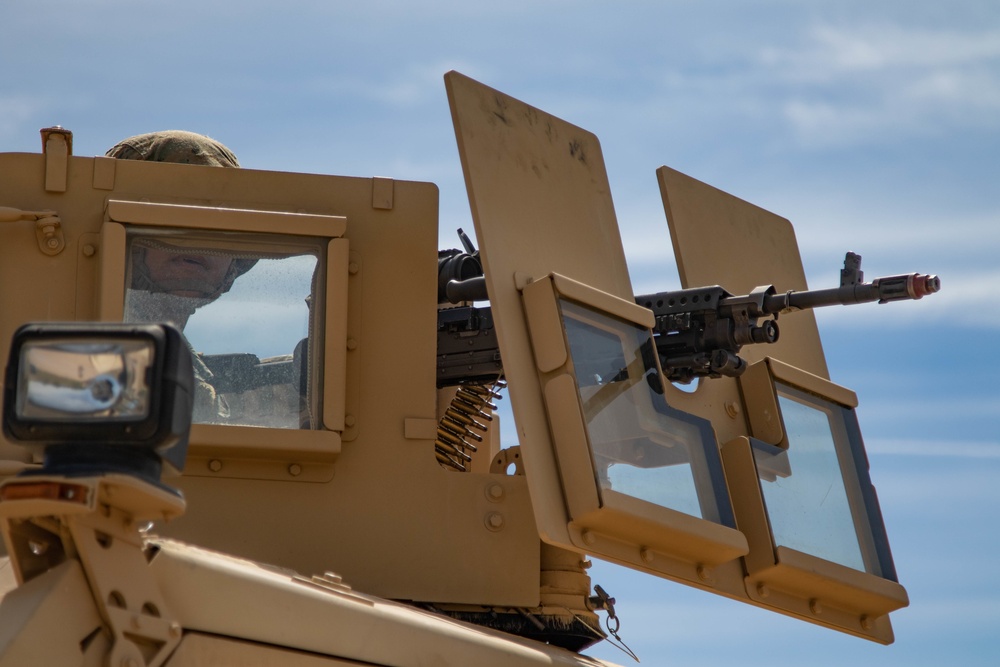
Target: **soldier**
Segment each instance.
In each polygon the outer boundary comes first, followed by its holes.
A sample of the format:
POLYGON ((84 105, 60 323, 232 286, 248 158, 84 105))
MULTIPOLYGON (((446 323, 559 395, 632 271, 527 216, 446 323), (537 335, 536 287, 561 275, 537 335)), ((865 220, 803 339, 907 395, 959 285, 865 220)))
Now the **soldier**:
MULTIPOLYGON (((215 251, 207 251, 186 245, 180 246, 153 238, 137 238, 131 243, 124 320, 146 322, 170 322, 183 330, 195 310, 214 301, 231 288, 234 281, 256 263, 256 259, 240 259, 215 251)), ((190 132, 173 130, 138 135, 122 140, 105 154, 112 158, 240 168, 237 157, 225 146, 206 136, 190 132)), ((193 361, 197 384, 194 413, 194 422, 217 422, 229 419, 230 411, 225 399, 217 394, 212 384, 212 373, 196 353, 193 361)))
MULTIPOLYGON (((142 238, 131 244, 129 287, 125 309, 127 320, 150 321, 154 315, 157 321, 170 321, 182 329, 196 309, 213 301, 230 289, 236 278, 250 269, 257 261, 252 259, 237 259, 217 251, 208 252, 196 248, 172 245, 167 241, 142 238)), ((121 141, 105 154, 112 158, 239 168, 239 161, 229 149, 209 137, 191 132, 173 130, 138 135, 121 141)))

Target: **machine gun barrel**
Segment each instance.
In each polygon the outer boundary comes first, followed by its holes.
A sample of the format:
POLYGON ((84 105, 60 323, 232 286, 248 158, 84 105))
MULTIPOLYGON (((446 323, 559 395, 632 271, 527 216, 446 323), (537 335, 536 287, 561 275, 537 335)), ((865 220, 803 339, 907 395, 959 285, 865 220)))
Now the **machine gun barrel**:
POLYGON ((655 318, 654 338, 663 371, 671 381, 685 383, 699 377, 740 376, 747 364, 738 354, 744 344, 776 343, 779 331, 776 319, 780 313, 834 305, 850 305, 874 301, 881 303, 900 300, 916 300, 940 290, 940 280, 937 276, 914 273, 875 278, 871 283, 864 282, 860 255, 850 252, 846 254, 840 287, 830 289, 777 292, 773 285, 761 286, 744 295, 734 296, 719 286, 687 289, 636 297, 637 303, 652 310, 655 318))
POLYGON ((940 279, 935 275, 928 275, 917 273, 906 274, 877 278, 870 283, 847 284, 840 287, 817 290, 796 291, 765 296, 762 305, 763 314, 775 314, 786 311, 802 310, 833 305, 849 305, 874 301, 881 303, 900 300, 916 300, 940 290, 940 279))

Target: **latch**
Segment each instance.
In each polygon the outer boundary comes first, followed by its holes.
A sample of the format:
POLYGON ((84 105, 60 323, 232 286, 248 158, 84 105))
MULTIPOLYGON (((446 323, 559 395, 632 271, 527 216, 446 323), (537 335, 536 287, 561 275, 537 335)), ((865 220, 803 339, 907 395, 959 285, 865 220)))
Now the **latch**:
POLYGON ((14 222, 24 220, 35 222, 36 237, 41 253, 52 256, 59 254, 65 247, 65 240, 60 219, 55 211, 48 210, 42 211, 26 211, 11 207, 0 206, 0 223, 7 222, 14 222))
POLYGON ((589 604, 595 610, 602 610, 607 612, 608 616, 605 622, 605 626, 610 635, 614 637, 617 643, 608 641, 624 652, 637 662, 641 662, 638 657, 624 642, 618 633, 620 626, 620 620, 615 611, 616 600, 612 597, 599 585, 595 585, 594 589, 597 595, 589 597, 589 604))

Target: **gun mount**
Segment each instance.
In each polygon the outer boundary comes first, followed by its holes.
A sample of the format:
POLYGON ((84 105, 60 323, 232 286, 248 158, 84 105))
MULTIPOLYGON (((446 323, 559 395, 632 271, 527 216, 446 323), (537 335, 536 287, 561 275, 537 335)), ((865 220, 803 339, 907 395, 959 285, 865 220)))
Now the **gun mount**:
POLYGON ((937 276, 914 273, 877 278, 869 283, 864 282, 860 255, 848 251, 841 275, 840 287, 830 289, 777 292, 773 285, 757 287, 747 295, 735 296, 719 286, 678 290, 638 296, 635 302, 652 310, 655 317, 654 338, 664 373, 670 381, 685 384, 699 377, 740 376, 748 366, 738 353, 745 344, 775 343, 779 338, 778 314, 833 305, 851 305, 875 301, 882 303, 901 300, 916 300, 940 290, 940 280, 937 276))

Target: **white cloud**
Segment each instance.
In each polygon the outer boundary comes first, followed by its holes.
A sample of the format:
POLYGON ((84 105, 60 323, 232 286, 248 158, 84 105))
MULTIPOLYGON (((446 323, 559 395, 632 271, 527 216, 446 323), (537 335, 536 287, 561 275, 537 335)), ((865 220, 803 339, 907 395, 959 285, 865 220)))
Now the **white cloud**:
POLYGON ((1000 108, 1000 89, 997 75, 984 67, 965 70, 950 68, 937 68, 920 77, 916 78, 903 89, 904 98, 916 104, 944 104, 960 106, 966 108, 971 112, 978 111, 995 111, 1000 108))
POLYGON ((821 147, 900 136, 935 133, 943 117, 964 125, 996 127, 1000 100, 1000 30, 966 30, 911 28, 896 24, 872 24, 847 27, 818 24, 808 31, 802 44, 796 47, 768 47, 761 50, 756 60, 775 80, 784 81, 794 93, 780 103, 781 112, 805 145, 821 147))
POLYGON ((425 61, 416 60, 401 67, 384 70, 381 75, 374 78, 360 77, 355 73, 324 75, 310 82, 309 89, 321 93, 334 93, 352 99, 370 100, 393 107, 409 107, 442 100, 443 74, 451 70, 470 72, 476 69, 472 64, 456 59, 425 61))
POLYGON ((919 27, 905 27, 901 23, 840 26, 817 23, 804 32, 802 47, 768 46, 759 50, 756 60, 765 67, 783 73, 783 78, 800 83, 825 83, 836 79, 900 69, 981 66, 1000 57, 1000 30, 978 30, 930 29, 919 27))
POLYGON ((899 24, 883 24, 843 28, 823 24, 812 28, 810 37, 816 45, 817 58, 845 71, 876 70, 900 66, 919 66, 964 65, 1000 57, 1000 29, 975 32, 904 27, 899 24))
POLYGON ((832 102, 797 99, 786 101, 782 110, 783 116, 794 128, 800 139, 813 146, 839 144, 846 138, 869 133, 881 124, 885 115, 883 110, 867 106, 852 108, 832 102))
POLYGON ((951 250, 967 249, 969 254, 989 249, 991 256, 1000 251, 1000 210, 962 214, 956 212, 946 219, 932 211, 921 217, 909 217, 904 213, 897 213, 892 217, 876 212, 859 211, 866 203, 859 201, 850 206, 843 205, 828 207, 821 201, 807 201, 796 207, 811 210, 809 219, 796 224, 798 244, 802 253, 824 251, 844 244, 846 239, 865 246, 856 248, 862 255, 887 256, 941 255, 951 250))

